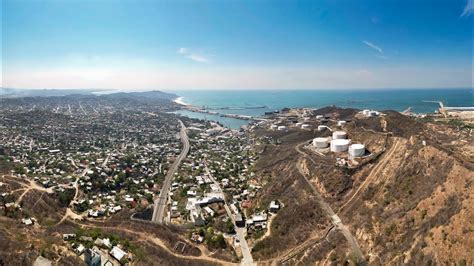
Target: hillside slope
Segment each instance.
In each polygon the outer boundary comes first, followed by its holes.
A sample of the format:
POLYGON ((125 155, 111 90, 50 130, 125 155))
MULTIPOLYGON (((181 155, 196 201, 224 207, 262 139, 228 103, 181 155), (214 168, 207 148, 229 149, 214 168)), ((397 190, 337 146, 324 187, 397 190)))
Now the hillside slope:
MULTIPOLYGON (((306 196, 306 202, 311 202, 312 208, 322 214, 320 202, 310 200, 307 187, 311 185, 334 211, 355 238, 362 251, 365 262, 375 265, 424 264, 448 264, 471 265, 474 260, 474 206, 474 178, 472 158, 463 153, 467 146, 472 146, 472 137, 469 131, 460 131, 446 125, 428 122, 405 116, 393 111, 386 111, 384 116, 373 118, 359 117, 351 110, 326 108, 315 112, 321 114, 331 111, 331 115, 349 120, 344 129, 353 142, 364 143, 372 155, 353 168, 335 166, 335 153, 318 154, 307 148, 306 143, 314 137, 328 136, 328 132, 293 130, 283 133, 261 129, 256 131, 257 135, 279 139, 279 145, 267 144, 261 154, 259 168, 261 176, 270 175, 269 182, 260 198, 262 202, 278 197, 285 205, 272 224, 271 235, 256 244, 253 255, 262 260, 304 265, 315 263, 343 263, 347 261, 357 262, 354 250, 336 227, 327 233, 329 217, 317 219, 307 216, 309 208, 304 208, 300 200, 306 196), (298 173, 293 165, 298 165, 308 173, 309 185, 294 177, 298 173), (295 241, 292 231, 305 232, 306 240, 295 241), (274 160, 274 172, 269 172, 263 165, 274 160), (282 227, 292 227, 283 236, 275 234, 282 227), (271 244, 274 252, 261 252, 271 244), (299 145, 301 152, 287 152, 292 148, 297 151, 299 145), (299 183, 305 189, 294 189, 299 183)), ((329 122, 328 126, 335 127, 333 122, 329 122)))

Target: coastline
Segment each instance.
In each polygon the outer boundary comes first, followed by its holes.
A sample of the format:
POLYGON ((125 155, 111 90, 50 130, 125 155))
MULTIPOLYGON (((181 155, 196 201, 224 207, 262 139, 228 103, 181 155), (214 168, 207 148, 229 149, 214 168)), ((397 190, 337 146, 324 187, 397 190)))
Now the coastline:
POLYGON ((174 102, 177 104, 187 107, 191 106, 190 105, 185 103, 183 100, 184 97, 180 97, 182 96, 178 97, 172 100, 174 102))
MULTIPOLYGON (((174 99, 173 100, 176 104, 180 105, 186 110, 193 112, 206 114, 213 115, 219 117, 223 117, 236 119, 243 120, 247 120, 251 121, 256 120, 260 120, 260 118, 252 117, 254 116, 235 114, 226 114, 208 110, 208 109, 201 108, 185 103, 183 100, 184 97, 181 96, 174 99)), ((218 121, 218 119, 215 120, 218 121)))
POLYGON ((343 90, 279 90, 265 91, 261 90, 243 91, 224 90, 206 91, 180 91, 175 93, 185 98, 180 100, 186 104, 190 103, 195 107, 227 114, 231 113, 256 117, 264 116, 265 112, 270 112, 284 108, 319 108, 332 105, 345 108, 380 110, 393 110, 401 112, 410 107, 413 112, 426 114, 436 112, 439 106, 437 103, 424 101, 441 101, 448 106, 472 106, 472 89, 447 89, 420 89, 360 90, 353 91, 343 90))

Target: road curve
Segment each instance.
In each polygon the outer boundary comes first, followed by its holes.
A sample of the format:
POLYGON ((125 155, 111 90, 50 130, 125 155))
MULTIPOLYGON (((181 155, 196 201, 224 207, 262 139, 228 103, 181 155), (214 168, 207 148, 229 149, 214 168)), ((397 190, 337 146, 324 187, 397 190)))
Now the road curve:
POLYGON ((163 223, 163 220, 166 208, 167 201, 172 179, 174 175, 177 170, 180 163, 187 155, 189 151, 190 147, 185 125, 179 120, 181 126, 180 135, 181 141, 183 144, 183 149, 182 151, 175 161, 174 161, 166 175, 164 183, 159 195, 159 197, 155 199, 154 204, 154 208, 153 212, 152 221, 160 224, 163 223))

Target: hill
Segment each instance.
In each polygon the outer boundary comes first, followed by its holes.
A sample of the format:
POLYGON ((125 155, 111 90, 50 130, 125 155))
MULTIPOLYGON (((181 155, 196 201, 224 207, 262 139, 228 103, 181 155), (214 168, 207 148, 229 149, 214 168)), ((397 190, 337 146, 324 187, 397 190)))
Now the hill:
MULTIPOLYGON (((466 146, 472 146, 472 136, 470 130, 459 130, 451 126, 424 119, 409 117, 394 111, 384 111, 382 116, 368 118, 360 115, 357 110, 328 107, 314 111, 307 122, 313 130, 303 130, 295 127, 282 116, 277 120, 289 127, 288 132, 274 131, 261 127, 253 132, 258 136, 278 140, 262 146, 256 171, 268 181, 257 201, 259 206, 266 206, 270 200, 277 199, 285 205, 271 223, 270 234, 255 244, 253 251, 254 256, 265 261, 303 265, 353 262, 358 263, 366 262, 375 265, 395 265, 404 264, 419 265, 434 264, 467 265, 473 263, 474 229, 474 214, 473 203, 474 187, 473 158, 465 155, 466 146), (356 165, 349 166, 336 166, 336 157, 345 156, 325 151, 314 151, 308 143, 313 137, 329 137, 331 132, 314 130, 321 123, 314 119, 315 114, 330 117, 324 124, 334 130, 345 130, 354 143, 363 143, 371 155, 357 160, 356 165), (340 129, 336 122, 342 118, 348 122, 340 129)), ((294 120, 295 111, 286 115, 294 120)))

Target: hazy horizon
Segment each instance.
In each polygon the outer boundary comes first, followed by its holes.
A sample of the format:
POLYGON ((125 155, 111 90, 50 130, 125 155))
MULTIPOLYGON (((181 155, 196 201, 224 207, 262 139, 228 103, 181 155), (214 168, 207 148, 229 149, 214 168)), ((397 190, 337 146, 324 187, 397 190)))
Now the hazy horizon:
POLYGON ((275 91, 334 91, 376 91, 385 90, 387 91, 410 90, 474 90, 474 87, 453 87, 417 88, 388 88, 390 87, 384 88, 287 88, 242 88, 228 89, 222 88, 208 89, 204 88, 200 89, 193 89, 187 88, 170 90, 170 89, 153 88, 147 89, 125 89, 103 88, 22 88, 0 87, 0 89, 9 90, 33 90, 38 91, 43 90, 60 91, 58 90, 71 91, 104 91, 113 93, 117 92, 143 92, 158 91, 170 93, 193 91, 239 91, 263 91, 261 92, 270 91, 268 92, 275 91))

